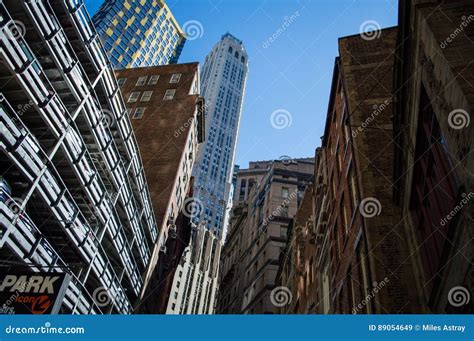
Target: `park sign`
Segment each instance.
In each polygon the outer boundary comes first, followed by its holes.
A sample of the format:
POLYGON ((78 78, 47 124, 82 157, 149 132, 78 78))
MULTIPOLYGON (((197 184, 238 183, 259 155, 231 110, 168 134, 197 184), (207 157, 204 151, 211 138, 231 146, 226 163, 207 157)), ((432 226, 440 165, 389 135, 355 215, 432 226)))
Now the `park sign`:
POLYGON ((71 276, 65 273, 45 272, 33 272, 17 271, 9 269, 8 271, 0 267, 0 314, 54 314, 58 313, 68 285, 70 281, 71 276))

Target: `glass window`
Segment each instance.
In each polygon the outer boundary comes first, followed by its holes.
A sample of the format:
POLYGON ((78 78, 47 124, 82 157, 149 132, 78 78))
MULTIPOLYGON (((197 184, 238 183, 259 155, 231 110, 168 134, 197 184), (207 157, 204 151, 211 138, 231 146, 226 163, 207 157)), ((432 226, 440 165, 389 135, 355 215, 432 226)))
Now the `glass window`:
POLYGON ((128 78, 120 78, 122 79, 118 79, 118 85, 121 87, 124 85, 127 79, 128 78))
POLYGON ((159 78, 159 75, 152 75, 149 80, 148 83, 148 85, 156 85, 159 78))
POLYGON ((134 119, 141 119, 143 116, 145 109, 146 108, 140 107, 138 109, 137 107, 132 117, 134 119))
POLYGON ((164 96, 163 100, 172 100, 176 91, 175 89, 167 89, 164 96))
POLYGON ((289 189, 286 187, 282 187, 281 192, 281 196, 284 198, 288 198, 289 194, 289 189))
POLYGON ((136 86, 142 86, 146 84, 147 76, 141 76, 143 77, 139 77, 136 83, 136 86))
POLYGON ((128 100, 128 102, 136 102, 138 99, 140 95, 140 92, 132 92, 129 97, 128 100))
POLYGON ((170 83, 178 83, 180 81, 181 73, 177 73, 179 74, 174 74, 171 76, 170 83))
POLYGON ((144 102, 145 101, 149 101, 152 95, 153 91, 144 91, 142 96, 140 100, 140 101, 144 102))

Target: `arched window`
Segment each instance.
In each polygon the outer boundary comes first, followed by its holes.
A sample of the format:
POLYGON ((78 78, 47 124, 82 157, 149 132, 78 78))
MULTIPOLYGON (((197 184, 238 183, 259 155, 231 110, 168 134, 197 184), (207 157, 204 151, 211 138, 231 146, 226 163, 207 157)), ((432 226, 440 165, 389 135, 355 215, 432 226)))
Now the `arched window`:
POLYGON ((238 59, 239 57, 239 55, 237 51, 236 51, 234 56, 236 56, 234 57, 238 59))
POLYGON ((229 46, 228 52, 231 53, 233 52, 233 50, 231 46, 229 46))
POLYGON ((241 62, 244 63, 245 63, 245 57, 242 56, 241 58, 241 62))

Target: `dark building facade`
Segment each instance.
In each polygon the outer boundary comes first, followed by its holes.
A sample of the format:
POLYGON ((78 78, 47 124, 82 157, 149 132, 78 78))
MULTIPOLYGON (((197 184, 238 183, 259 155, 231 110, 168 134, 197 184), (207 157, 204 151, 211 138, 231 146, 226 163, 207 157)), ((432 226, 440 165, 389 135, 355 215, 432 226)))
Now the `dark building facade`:
POLYGON ((71 275, 59 312, 73 314, 132 313, 144 287, 146 271, 159 233, 152 207, 140 153, 122 97, 113 72, 82 1, 1 1, 0 6, 0 82, 1 148, 0 257, 3 271, 10 265, 9 271, 22 271, 30 273, 66 273, 71 275))
POLYGON ((472 209, 473 190, 472 127, 469 123, 472 110, 474 68, 472 62, 474 47, 470 25, 474 21, 472 1, 400 1, 399 27, 384 29, 369 39, 363 34, 339 38, 339 56, 336 60, 322 146, 316 152, 314 183, 293 221, 284 255, 281 259, 277 285, 285 287, 291 300, 280 308, 280 313, 473 313, 473 304, 470 299, 473 287, 472 209), (312 197, 312 217, 306 212, 308 195, 312 197))
POLYGON ((192 227, 191 219, 193 202, 192 187, 193 179, 191 174, 199 144, 204 140, 204 101, 199 94, 199 72, 197 63, 191 63, 129 69, 117 70, 116 75, 121 88, 143 158, 144 168, 157 221, 160 231, 147 271, 146 280, 139 311, 147 313, 165 313, 175 271, 184 249, 188 246, 191 237, 192 227))
POLYGON ((411 258, 414 264, 413 275, 417 280, 412 289, 420 298, 420 311, 430 313, 465 313, 474 311, 474 305, 471 297, 474 289, 473 249, 474 183, 473 173, 474 159, 472 154, 474 130, 471 120, 474 106, 474 25, 474 3, 470 1, 414 1, 400 1, 398 43, 395 71, 395 85, 394 138, 395 142, 394 183, 394 199, 402 212, 402 225, 408 237, 411 258))

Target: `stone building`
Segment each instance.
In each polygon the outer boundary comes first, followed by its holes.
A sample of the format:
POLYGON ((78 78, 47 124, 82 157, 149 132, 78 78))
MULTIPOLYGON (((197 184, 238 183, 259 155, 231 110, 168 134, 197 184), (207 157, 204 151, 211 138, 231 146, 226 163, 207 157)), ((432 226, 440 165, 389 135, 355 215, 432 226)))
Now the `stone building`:
POLYGON ((193 179, 191 174, 197 154, 198 146, 204 140, 204 101, 200 95, 198 63, 190 63, 117 70, 116 74, 131 120, 144 163, 144 168, 159 229, 159 236, 146 272, 145 288, 137 308, 144 313, 162 313, 166 312, 175 272, 182 254, 190 241, 192 229, 192 219, 194 203, 192 189, 193 179))
POLYGON ((276 286, 280 288, 275 290, 275 296, 280 289, 282 295, 285 295, 283 290, 286 290, 286 296, 281 296, 288 302, 282 301, 276 303, 280 308, 279 313, 284 314, 310 314, 316 312, 316 271, 315 263, 316 249, 316 237, 313 226, 313 186, 309 185, 306 189, 300 206, 293 220, 289 227, 287 239, 287 246, 280 255, 280 266, 276 278, 276 286))
POLYGON ((220 292, 217 308, 217 313, 234 313, 253 314, 274 313, 278 312, 278 301, 275 305, 275 280, 279 265, 280 254, 285 247, 288 227, 300 204, 306 185, 312 181, 314 165, 312 158, 285 161, 259 162, 251 163, 249 170, 240 170, 237 174, 237 189, 235 195, 238 199, 243 191, 242 201, 234 200, 234 207, 229 236, 225 244, 221 259, 220 292), (255 172, 250 190, 248 190, 252 172, 255 172))
POLYGON ((471 122, 474 104, 474 2, 465 0, 444 2, 411 0, 399 2, 399 32, 395 74, 395 93, 394 130, 393 137, 395 142, 394 183, 394 199, 402 211, 400 224, 408 238, 413 269, 412 277, 416 279, 416 284, 411 289, 420 299, 420 311, 428 313, 465 313, 474 311, 474 304, 471 298, 474 288, 474 270, 472 264, 474 257, 473 239, 474 195, 474 159, 472 153, 474 146, 474 126, 471 122))

